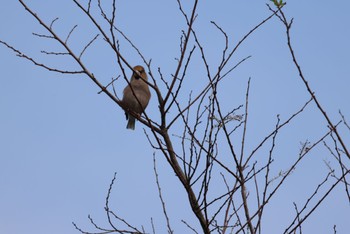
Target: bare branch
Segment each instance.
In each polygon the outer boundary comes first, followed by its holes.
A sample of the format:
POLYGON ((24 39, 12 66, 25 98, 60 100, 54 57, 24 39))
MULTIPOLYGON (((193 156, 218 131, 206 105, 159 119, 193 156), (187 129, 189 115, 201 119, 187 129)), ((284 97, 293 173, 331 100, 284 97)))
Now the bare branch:
POLYGON ((53 20, 52 21, 49 27, 51 30, 53 26, 53 24, 57 21, 58 21, 59 18, 58 17, 53 20))
POLYGON ((62 70, 50 67, 44 64, 38 62, 34 59, 23 53, 17 49, 13 47, 5 42, 0 40, 0 43, 3 44, 14 52, 15 52, 17 56, 28 60, 32 62, 35 65, 44 68, 49 71, 61 73, 66 74, 82 74, 86 72, 82 71, 74 71, 62 70))
POLYGON ((43 38, 54 39, 54 37, 52 36, 46 35, 44 34, 32 33, 33 35, 38 37, 43 38))
POLYGON ((170 224, 170 220, 167 213, 166 207, 162 194, 157 171, 155 155, 154 153, 153 156, 154 172, 155 174, 156 182, 158 190, 158 194, 162 205, 163 211, 164 216, 166 220, 168 231, 169 234, 172 234, 173 232, 173 231, 170 224))
POLYGON ((75 25, 70 31, 69 34, 68 34, 66 39, 64 43, 67 44, 68 41, 73 32, 77 27, 79 25, 75 25))
MULTIPOLYGON (((346 156, 350 159, 350 154, 342 138, 335 126, 332 122, 324 109, 315 95, 304 75, 297 59, 294 50, 292 46, 290 31, 293 22, 293 18, 289 23, 284 13, 281 8, 277 8, 279 9, 273 13, 277 16, 278 16, 285 26, 287 39, 288 48, 293 60, 293 62, 299 74, 300 79, 301 79, 305 86, 305 87, 319 110, 320 111, 330 127, 337 137, 338 140, 342 147, 345 152, 346 156), (276 14, 280 12, 280 15, 276 14)), ((271 7, 270 10, 272 10, 271 7)))
POLYGON ((80 60, 82 56, 88 47, 98 38, 99 34, 97 34, 84 48, 80 54, 78 58, 80 59, 78 60, 80 60))
MULTIPOLYGON (((186 51, 188 42, 192 31, 192 26, 195 19, 196 11, 198 0, 195 0, 194 5, 192 9, 191 17, 189 21, 186 15, 185 16, 185 17, 187 21, 188 27, 183 46, 183 50, 182 50, 178 64, 178 65, 174 74, 174 77, 169 87, 169 89, 164 99, 164 106, 170 96, 176 81, 181 68, 182 68, 182 63, 185 56, 186 51)), ((182 12, 184 12, 182 10, 180 1, 178 0, 179 7, 182 12)), ((170 104, 168 107, 169 110, 170 106, 170 104)))

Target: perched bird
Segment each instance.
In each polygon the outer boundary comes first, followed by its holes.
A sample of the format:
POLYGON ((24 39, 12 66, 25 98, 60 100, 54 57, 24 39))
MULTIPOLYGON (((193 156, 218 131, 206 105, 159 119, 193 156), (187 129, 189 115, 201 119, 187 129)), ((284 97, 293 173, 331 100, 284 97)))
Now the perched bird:
MULTIPOLYGON (((148 79, 146 72, 142 66, 138 65, 133 68, 134 71, 131 77, 130 82, 125 88, 123 92, 123 97, 122 101, 125 106, 128 110, 132 110, 132 111, 141 115, 147 106, 149 102, 151 95, 148 84, 146 82, 148 79)), ((126 117, 128 120, 127 127, 125 128, 135 130, 135 118, 129 113, 125 112, 126 117)))

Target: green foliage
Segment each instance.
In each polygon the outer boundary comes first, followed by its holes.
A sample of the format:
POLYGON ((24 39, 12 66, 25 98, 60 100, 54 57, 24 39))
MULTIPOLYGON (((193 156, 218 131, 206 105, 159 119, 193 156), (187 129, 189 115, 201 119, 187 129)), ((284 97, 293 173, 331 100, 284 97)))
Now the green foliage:
POLYGON ((279 8, 286 4, 287 3, 283 2, 283 0, 269 0, 274 3, 275 6, 279 8))

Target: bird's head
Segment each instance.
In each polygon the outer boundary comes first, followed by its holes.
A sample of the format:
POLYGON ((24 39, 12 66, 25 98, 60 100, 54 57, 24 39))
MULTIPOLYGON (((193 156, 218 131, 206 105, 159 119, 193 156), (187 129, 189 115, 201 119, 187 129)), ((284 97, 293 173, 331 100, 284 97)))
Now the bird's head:
POLYGON ((141 77, 145 80, 147 81, 148 77, 147 79, 147 75, 145 71, 144 67, 143 67, 139 65, 136 66, 132 69, 134 70, 133 74, 133 78, 137 79, 137 80, 141 78, 141 77))

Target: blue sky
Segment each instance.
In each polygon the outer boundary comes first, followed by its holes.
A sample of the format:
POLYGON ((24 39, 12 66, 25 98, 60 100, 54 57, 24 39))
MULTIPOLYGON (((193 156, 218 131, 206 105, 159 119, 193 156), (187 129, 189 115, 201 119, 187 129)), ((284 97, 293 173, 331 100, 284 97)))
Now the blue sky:
MULTIPOLYGON (((1 83, 0 88, 0 233, 12 234, 29 233, 77 233, 70 222, 74 221, 86 230, 93 230, 87 219, 88 213, 103 226, 107 223, 103 208, 108 187, 114 173, 118 173, 112 196, 111 207, 132 223, 151 231, 151 216, 159 233, 166 233, 166 227, 157 193, 153 169, 153 150, 149 145, 140 124, 136 122, 136 131, 127 131, 124 112, 104 95, 99 93, 98 88, 83 75, 65 75, 49 72, 17 57, 4 46, 0 46, 1 83)), ((234 107, 244 103, 247 80, 251 77, 249 141, 247 152, 275 127, 277 113, 284 120, 301 107, 309 98, 288 53, 284 27, 275 17, 252 35, 239 49, 231 62, 231 67, 246 56, 253 56, 232 73, 219 91, 225 107, 234 107)), ((284 11, 288 17, 293 17, 292 38, 295 51, 305 75, 320 101, 333 121, 339 121, 339 108, 350 123, 349 92, 350 83, 349 56, 350 52, 349 1, 341 0, 335 3, 331 1, 288 1, 284 11)), ((131 38, 148 59, 152 58, 155 73, 158 66, 168 78, 174 72, 179 51, 180 34, 185 24, 175 1, 117 1, 117 21, 120 28, 131 38)), ((220 58, 224 40, 221 34, 209 23, 212 19, 230 35, 230 45, 234 46, 250 29, 270 14, 264 1, 250 1, 205 1, 199 3, 195 28, 205 46, 209 60, 214 70, 220 58)), ((332 161, 331 156, 320 146, 304 161, 270 205, 264 221, 263 233, 281 233, 290 221, 294 201, 302 204, 328 172, 324 161, 332 161), (281 218, 276 226, 276 216, 281 218)), ((33 36, 32 32, 45 33, 38 23, 29 15, 17 1, 6 1, 0 9, 0 38, 41 61, 61 68, 75 68, 73 61, 63 58, 43 56, 41 50, 55 51, 61 49, 53 41, 33 36)), ((71 45, 78 51, 97 34, 82 14, 70 0, 44 1, 27 1, 28 5, 47 22, 59 17, 54 26, 60 35, 66 35, 75 24, 79 25, 70 39, 71 45)), ((307 140, 313 142, 327 131, 327 123, 312 104, 286 131, 281 131, 275 156, 276 160, 275 171, 284 170, 292 157, 297 157, 301 142, 307 140)), ((346 233, 350 228, 348 220, 350 213, 343 186, 339 186, 305 224, 304 233, 332 233, 333 225, 337 225, 338 233, 346 233)), ((190 233, 180 220, 185 219, 195 227, 199 226, 189 211, 185 193, 164 158, 157 152, 157 162, 172 225, 176 233, 190 233)), ((86 52, 83 60, 101 81, 106 84, 120 73, 112 53, 101 38, 86 52)), ((201 85, 200 77, 205 74, 197 52, 184 86, 183 101, 189 96, 186 92, 201 85)), ((131 64, 141 64, 141 60, 126 42, 122 41, 122 52, 131 64)), ((152 118, 158 119, 156 98, 154 93, 147 111, 152 118)), ((125 84, 121 80, 116 89, 120 96, 125 84)), ((343 129, 344 139, 348 145, 350 141, 349 133, 343 129)), ((189 9, 190 5, 185 4, 185 10, 189 9)))

